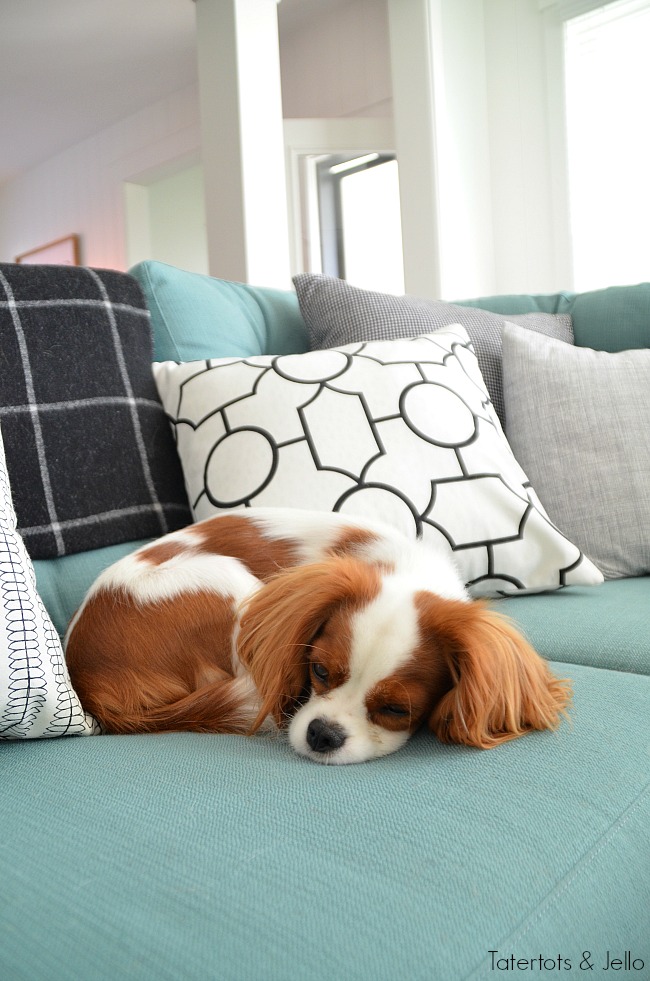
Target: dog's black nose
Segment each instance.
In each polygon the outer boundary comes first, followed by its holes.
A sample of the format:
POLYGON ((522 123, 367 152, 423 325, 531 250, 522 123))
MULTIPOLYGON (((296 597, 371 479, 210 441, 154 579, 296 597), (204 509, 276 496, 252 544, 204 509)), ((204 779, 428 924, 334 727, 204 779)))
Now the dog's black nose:
POLYGON ((318 718, 311 721, 307 729, 306 737, 308 744, 313 751, 320 753, 330 752, 339 749, 344 743, 346 739, 346 734, 342 727, 337 724, 322 718, 318 718))

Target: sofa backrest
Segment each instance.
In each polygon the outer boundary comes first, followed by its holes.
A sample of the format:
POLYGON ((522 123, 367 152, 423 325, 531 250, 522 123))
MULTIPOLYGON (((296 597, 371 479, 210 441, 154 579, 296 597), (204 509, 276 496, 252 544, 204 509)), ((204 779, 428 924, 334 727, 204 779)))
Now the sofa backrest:
POLYGON ((150 311, 154 336, 154 360, 191 361, 211 357, 248 357, 267 353, 282 354, 302 353, 308 349, 307 335, 294 292, 236 283, 182 270, 158 261, 147 260, 133 267, 129 272, 139 283, 150 311))
MULTIPOLYGON (((244 357, 270 353, 278 354, 301 353, 308 349, 307 333, 294 292, 235 283, 185 271, 158 261, 146 260, 129 271, 138 280, 150 310, 154 335, 154 356, 156 360, 190 361, 210 357, 244 357)), ((572 315, 576 345, 612 352, 635 348, 650 347, 650 282, 631 286, 618 286, 580 293, 500 295, 453 301, 460 304, 506 315, 526 314, 535 312, 572 315)))
POLYGON ((611 352, 650 347, 650 282, 629 286, 618 286, 581 293, 566 292, 546 295, 508 295, 479 298, 456 302, 475 307, 506 315, 537 312, 572 315, 575 341, 576 345, 611 352))

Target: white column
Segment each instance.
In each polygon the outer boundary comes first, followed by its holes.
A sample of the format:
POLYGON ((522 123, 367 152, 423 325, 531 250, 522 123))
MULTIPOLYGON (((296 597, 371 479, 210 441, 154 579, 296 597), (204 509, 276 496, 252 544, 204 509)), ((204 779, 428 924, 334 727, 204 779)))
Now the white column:
POLYGON ((488 105, 486 91, 486 54, 483 0, 389 0, 389 20, 394 98, 394 123, 400 176, 406 291, 420 295, 449 299, 494 293, 495 275, 488 105))
POLYGON ((388 0, 395 141, 399 170, 405 281, 405 292, 435 298, 441 296, 440 221, 438 198, 438 165, 436 141, 436 117, 433 43, 440 34, 435 31, 433 21, 440 16, 440 0, 388 0))
POLYGON ((220 278, 282 288, 290 287, 289 236, 286 191, 277 14, 277 0, 196 0, 197 46, 208 249, 210 274, 220 278))

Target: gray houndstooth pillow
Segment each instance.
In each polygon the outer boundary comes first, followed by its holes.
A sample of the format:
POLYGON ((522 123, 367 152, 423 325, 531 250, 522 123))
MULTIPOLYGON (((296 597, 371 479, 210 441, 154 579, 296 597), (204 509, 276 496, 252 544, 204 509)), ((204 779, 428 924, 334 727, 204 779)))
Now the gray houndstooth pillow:
POLYGON ((408 295, 397 296, 368 291, 350 285, 342 280, 318 274, 302 273, 293 278, 302 315, 307 327, 312 350, 342 346, 353 342, 396 339, 415 336, 457 323, 465 327, 474 347, 487 389, 501 424, 506 425, 503 395, 501 342, 503 325, 506 320, 573 345, 572 320, 570 316, 538 313, 505 317, 485 311, 437 300, 430 300, 408 295))

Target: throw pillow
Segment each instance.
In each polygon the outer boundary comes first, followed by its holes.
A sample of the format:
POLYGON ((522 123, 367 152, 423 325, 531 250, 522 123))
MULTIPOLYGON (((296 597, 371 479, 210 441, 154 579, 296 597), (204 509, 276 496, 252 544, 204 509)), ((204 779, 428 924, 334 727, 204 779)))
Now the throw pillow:
POLYGON ((390 342, 369 342, 299 355, 214 360, 181 364, 167 362, 154 365, 155 378, 174 429, 194 515, 198 520, 219 511, 257 505, 340 511, 384 519, 412 536, 420 535, 454 554, 462 576, 476 594, 557 588, 568 583, 601 582, 599 571, 550 522, 511 451, 488 397, 466 330, 459 326, 421 337, 390 342))
MULTIPOLYGON (((465 327, 474 347, 482 374, 493 404, 502 425, 505 421, 501 371, 501 334, 505 317, 498 314, 450 303, 407 295, 395 296, 359 289, 342 280, 318 274, 304 273, 293 278, 302 314, 308 329, 312 349, 327 348, 360 341, 393 339, 420 335, 456 323, 465 327)), ((571 316, 533 313, 507 318, 514 322, 572 344, 573 336, 571 316)))
POLYGON ((85 715, 70 682, 59 637, 37 593, 33 569, 20 536, 16 530, 16 521, 10 491, 1 432, 0 435, 0 739, 32 738, 100 732, 91 716, 85 715))
POLYGON ((19 528, 32 558, 48 558, 161 534, 188 523, 190 516, 179 463, 151 375, 152 347, 149 317, 137 282, 123 273, 85 268, 1 264, 0 269, 0 345, 3 361, 0 377, 0 415, 19 528))
POLYGON ((515 455, 531 479, 553 521, 599 566, 607 579, 650 574, 650 350, 638 350, 610 353, 565 345, 506 324, 503 341, 504 388, 508 424, 507 433, 515 455))
POLYGON ((308 340, 294 292, 225 281, 206 275, 186 271, 158 261, 146 260, 133 267, 130 272, 139 282, 151 313, 155 342, 155 360, 190 361, 209 355, 215 357, 235 355, 243 357, 269 352, 280 354, 307 351, 308 340))

